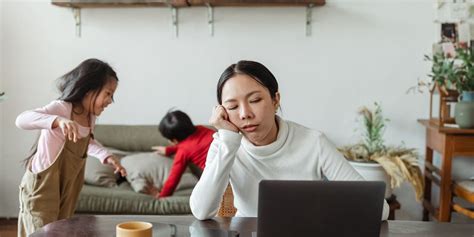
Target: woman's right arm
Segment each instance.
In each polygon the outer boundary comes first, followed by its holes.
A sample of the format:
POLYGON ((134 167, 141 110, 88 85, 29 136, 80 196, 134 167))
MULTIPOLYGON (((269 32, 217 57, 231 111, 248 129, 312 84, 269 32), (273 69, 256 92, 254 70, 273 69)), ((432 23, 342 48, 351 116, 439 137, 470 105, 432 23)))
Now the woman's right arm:
POLYGON ((193 190, 190 199, 190 206, 193 214, 196 218, 201 220, 213 218, 217 212, 224 192, 229 182, 229 178, 231 169, 241 142, 242 137, 238 132, 238 128, 230 122, 225 108, 219 105, 214 108, 213 114, 208 122, 218 130, 213 136, 214 140, 211 144, 207 155, 205 167, 199 181, 193 190))
POLYGON ((194 189, 190 198, 190 206, 193 214, 197 219, 201 220, 213 218, 217 212, 224 192, 229 182, 229 175, 236 156, 237 151, 240 146, 242 136, 238 133, 228 130, 222 129, 214 134, 214 139, 210 146, 206 161, 206 165, 201 177, 194 189))

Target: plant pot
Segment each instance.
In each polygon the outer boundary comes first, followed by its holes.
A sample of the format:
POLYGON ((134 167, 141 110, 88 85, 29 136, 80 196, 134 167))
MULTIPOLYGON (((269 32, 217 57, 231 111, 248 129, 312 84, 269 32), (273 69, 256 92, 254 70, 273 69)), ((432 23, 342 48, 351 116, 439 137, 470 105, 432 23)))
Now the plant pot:
POLYGON ((458 124, 460 128, 467 129, 474 128, 474 92, 470 91, 468 92, 463 92, 461 96, 460 95, 460 100, 455 106, 455 120, 456 124, 458 124))
POLYGON ((389 198, 392 194, 392 191, 390 178, 381 165, 377 163, 361 162, 349 161, 349 162, 352 166, 365 180, 370 181, 381 181, 385 182, 386 186, 385 193, 385 198, 389 198))

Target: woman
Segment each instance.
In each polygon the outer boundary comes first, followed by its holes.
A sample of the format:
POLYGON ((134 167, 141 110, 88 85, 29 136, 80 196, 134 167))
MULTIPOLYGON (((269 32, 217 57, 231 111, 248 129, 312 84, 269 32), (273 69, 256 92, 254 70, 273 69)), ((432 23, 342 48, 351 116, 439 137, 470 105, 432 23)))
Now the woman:
MULTIPOLYGON (((323 133, 305 127, 290 121, 286 121, 276 115, 280 101, 280 95, 278 91, 278 84, 272 73, 263 65, 257 62, 247 61, 240 61, 226 69, 220 77, 217 87, 217 97, 219 105, 215 107, 209 123, 219 130, 214 135, 214 139, 209 150, 205 167, 202 176, 192 193, 190 201, 191 209, 195 217, 202 220, 214 217, 218 210, 221 198, 229 181, 233 189, 234 197, 234 205, 238 210, 236 216, 253 217, 257 216, 258 185, 261 180, 268 179, 291 180, 321 180, 325 177, 329 180, 364 180, 350 165, 323 133)), ((384 202, 383 220, 387 219, 389 211, 388 203, 384 202)))

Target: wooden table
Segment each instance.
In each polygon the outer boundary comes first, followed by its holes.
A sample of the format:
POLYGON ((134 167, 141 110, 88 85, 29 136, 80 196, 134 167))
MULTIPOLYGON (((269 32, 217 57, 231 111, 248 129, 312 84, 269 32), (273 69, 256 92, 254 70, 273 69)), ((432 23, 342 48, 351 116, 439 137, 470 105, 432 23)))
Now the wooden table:
MULTIPOLYGON (((111 236, 115 236, 115 226, 119 223, 132 220, 152 222, 155 225, 160 225, 156 223, 164 223, 189 227, 191 226, 210 229, 231 230, 239 232, 241 237, 250 237, 255 236, 257 225, 257 218, 241 218, 237 217, 231 218, 223 218, 217 217, 211 220, 200 221, 191 216, 117 216, 113 215, 105 216, 94 216, 80 215, 72 218, 54 222, 47 225, 30 236, 33 237, 49 237, 72 236, 76 237, 111 236)), ((474 225, 470 224, 441 223, 435 222, 406 221, 387 221, 382 223, 380 237, 447 237, 470 237, 474 236, 474 225)), ((185 233, 179 234, 175 237, 190 236, 185 233)), ((158 230, 154 227, 154 235, 157 236, 158 230)), ((213 235, 203 235, 206 236, 215 236, 213 235)))
POLYGON ((449 222, 451 218, 452 192, 452 182, 451 175, 452 159, 456 156, 474 156, 474 129, 461 129, 457 128, 441 127, 431 120, 418 120, 426 129, 426 151, 424 175, 425 179, 425 185, 423 205, 423 221, 429 220, 429 213, 436 219, 441 222, 449 222), (435 207, 431 200, 431 191, 432 183, 438 184, 440 188, 439 197, 439 208, 435 207), (433 165, 433 151, 438 151, 441 155, 441 166, 438 168, 433 165))

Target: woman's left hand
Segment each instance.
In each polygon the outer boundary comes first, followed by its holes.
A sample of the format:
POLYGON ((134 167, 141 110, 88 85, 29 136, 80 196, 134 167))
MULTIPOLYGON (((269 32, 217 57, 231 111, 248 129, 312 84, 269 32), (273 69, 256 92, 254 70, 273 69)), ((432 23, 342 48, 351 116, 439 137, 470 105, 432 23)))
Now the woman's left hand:
POLYGON ((124 177, 127 175, 125 168, 123 167, 115 156, 110 156, 106 158, 106 163, 111 165, 115 168, 114 173, 120 173, 121 176, 124 177))

